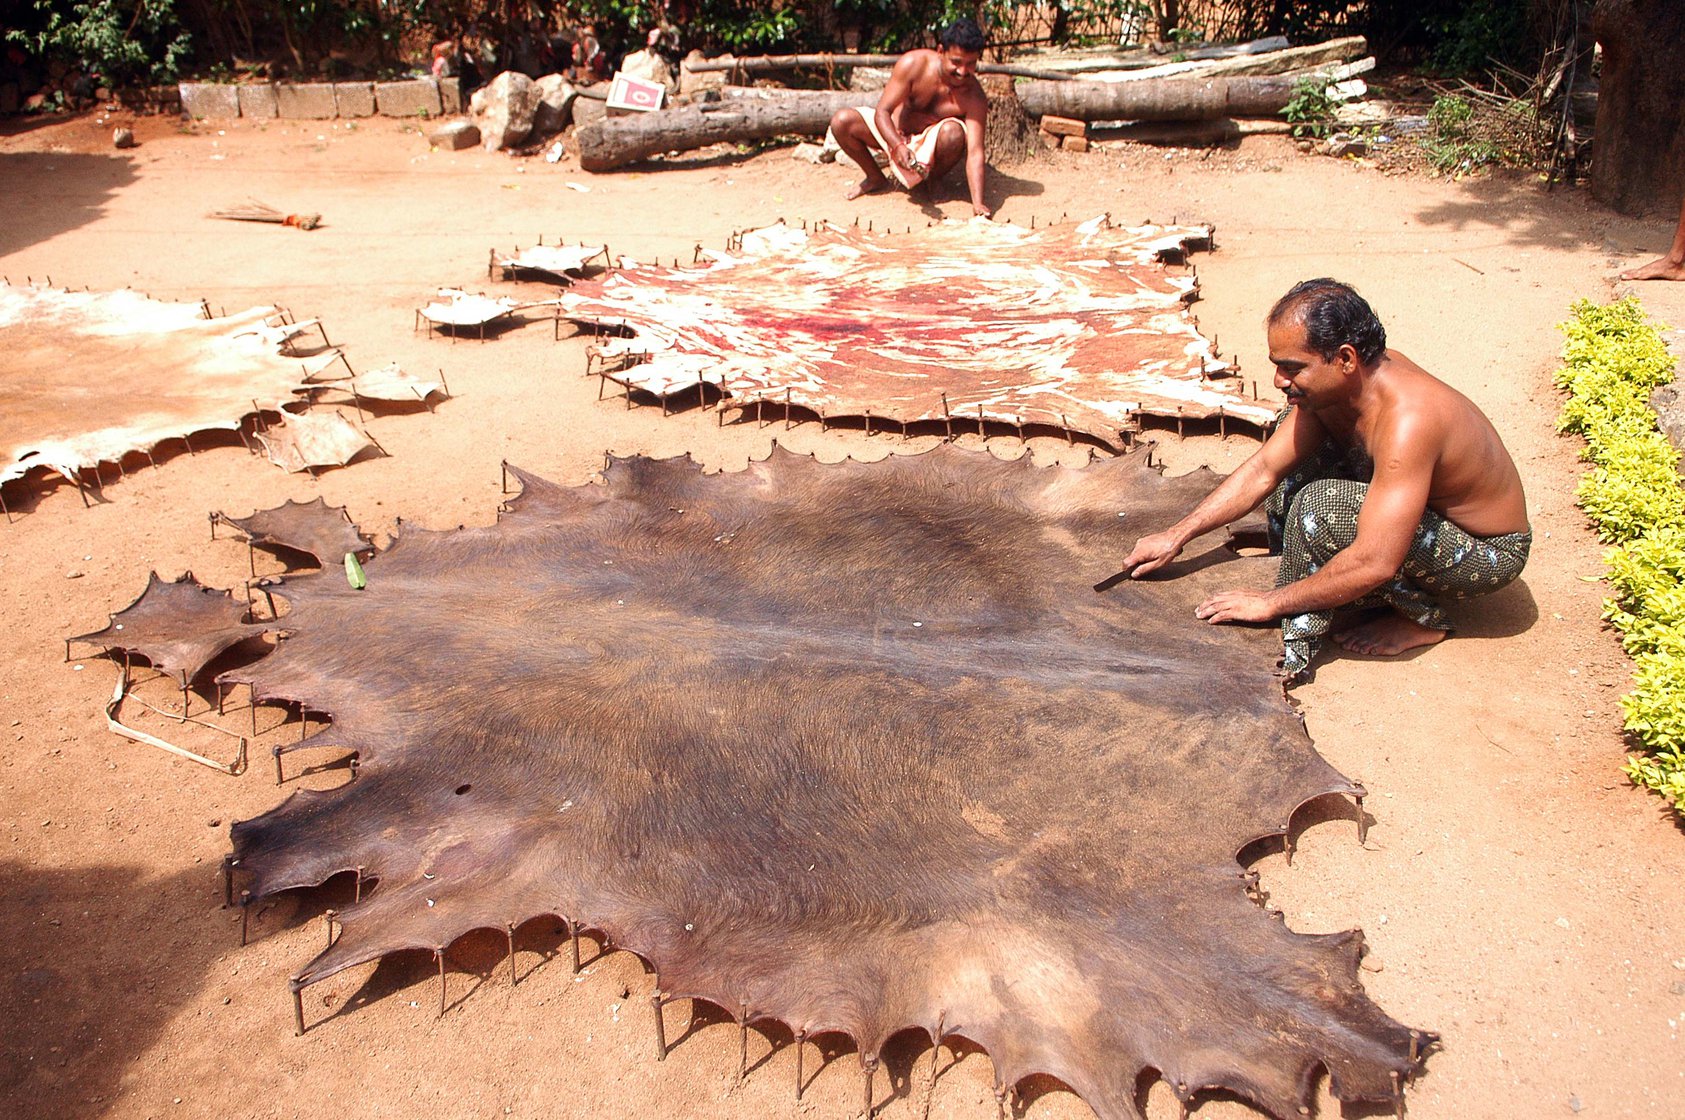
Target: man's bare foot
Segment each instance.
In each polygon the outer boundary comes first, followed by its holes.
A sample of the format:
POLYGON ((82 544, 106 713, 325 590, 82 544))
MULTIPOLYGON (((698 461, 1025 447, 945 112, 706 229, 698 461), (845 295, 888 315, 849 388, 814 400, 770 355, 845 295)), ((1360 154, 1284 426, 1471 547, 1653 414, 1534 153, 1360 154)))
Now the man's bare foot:
POLYGON ((1623 271, 1620 275, 1621 280, 1662 280, 1685 281, 1685 262, 1677 261, 1665 256, 1640 267, 1623 271))
POLYGON ((850 188, 844 199, 851 201, 865 195, 877 194, 889 188, 889 182, 887 178, 880 175, 876 179, 867 178, 850 188))
POLYGON ((1360 623, 1333 635, 1334 640, 1348 651, 1377 656, 1388 656, 1441 642, 1447 635, 1447 631, 1427 627, 1390 611, 1383 615, 1360 623))

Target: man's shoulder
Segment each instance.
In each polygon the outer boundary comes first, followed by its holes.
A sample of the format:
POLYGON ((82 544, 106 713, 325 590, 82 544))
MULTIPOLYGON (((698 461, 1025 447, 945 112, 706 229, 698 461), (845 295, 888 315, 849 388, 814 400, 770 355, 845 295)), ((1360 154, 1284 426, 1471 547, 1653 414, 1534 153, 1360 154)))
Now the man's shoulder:
POLYGON ((937 51, 927 48, 916 48, 905 52, 896 62, 893 68, 908 72, 915 71, 922 72, 927 71, 939 64, 940 57, 937 51))

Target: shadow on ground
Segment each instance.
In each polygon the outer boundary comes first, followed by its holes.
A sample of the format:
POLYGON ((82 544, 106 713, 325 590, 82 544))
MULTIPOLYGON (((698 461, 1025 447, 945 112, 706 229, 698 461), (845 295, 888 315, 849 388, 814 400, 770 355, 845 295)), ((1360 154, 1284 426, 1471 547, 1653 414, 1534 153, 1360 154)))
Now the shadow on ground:
MULTIPOLYGON (((0 196, 9 199, 5 221, 0 221, 0 255, 9 254, 101 218, 111 197, 137 179, 131 162, 127 157, 60 152, 0 153, 0 196), (42 198, 52 199, 50 205, 30 204, 42 198)), ((7 278, 14 283, 25 283, 25 276, 13 275, 7 278)), ((44 276, 34 276, 33 281, 44 282, 44 276)))
POLYGON ((198 868, 151 881, 137 868, 125 866, 46 869, 0 860, 0 932, 0 1067, 0 1116, 98 1116, 111 1108, 131 1065, 152 1048, 170 1020, 199 990, 215 958, 230 947, 226 927, 202 916, 220 901, 214 872, 198 868))
POLYGON ((1602 208, 1583 187, 1557 186, 1553 191, 1520 172, 1502 172, 1460 182, 1460 197, 1423 208, 1415 216, 1424 224, 1458 231, 1489 230, 1510 245, 1575 251, 1604 244, 1606 234, 1595 218, 1621 219, 1620 215, 1602 208))

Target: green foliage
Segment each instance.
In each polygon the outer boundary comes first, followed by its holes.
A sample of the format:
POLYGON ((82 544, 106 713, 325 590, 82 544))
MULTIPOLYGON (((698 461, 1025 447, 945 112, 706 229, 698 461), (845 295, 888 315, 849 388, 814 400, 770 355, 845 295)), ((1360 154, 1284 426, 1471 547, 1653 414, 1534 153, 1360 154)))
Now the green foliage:
POLYGON ((179 27, 172 0, 89 0, 67 4, 53 0, 35 0, 29 11, 18 13, 17 26, 6 31, 4 40, 38 56, 84 69, 117 87, 173 81, 192 49, 191 37, 179 27))
POLYGON ((1440 73, 1458 75, 1489 71, 1496 65, 1516 62, 1528 42, 1527 25, 1527 0, 1469 0, 1450 11, 1426 15, 1423 21, 1429 35, 1435 43, 1428 58, 1429 66, 1440 73))
POLYGON ((1604 539, 1619 543, 1604 556, 1615 597, 1606 602, 1604 615, 1622 634, 1623 646, 1634 659, 1634 688, 1622 701, 1625 728, 1649 753, 1630 756, 1625 769, 1632 781, 1658 792, 1685 815, 1685 495, 1677 471, 1679 453, 1660 435, 1647 400, 1650 389, 1671 379, 1674 362, 1635 298, 1600 307, 1581 300, 1563 329, 1567 339, 1557 383, 1570 394, 1558 427, 1585 435, 1591 470, 1579 486, 1578 499, 1604 539))
POLYGON ((801 26, 800 14, 796 8, 769 3, 703 3, 698 5, 697 13, 686 30, 701 34, 735 52, 749 50, 766 51, 792 39, 801 26))
POLYGON ((1480 167, 1514 161, 1499 142, 1483 134, 1477 126, 1474 106, 1468 99, 1454 95, 1438 96, 1428 115, 1432 133, 1420 143, 1433 165, 1438 171, 1454 174, 1466 173, 1480 167))
POLYGON ((1315 76, 1297 79, 1293 88, 1293 95, 1284 108, 1284 117, 1292 126, 1292 136, 1320 138, 1330 134, 1337 104, 1328 96, 1326 80, 1315 76))

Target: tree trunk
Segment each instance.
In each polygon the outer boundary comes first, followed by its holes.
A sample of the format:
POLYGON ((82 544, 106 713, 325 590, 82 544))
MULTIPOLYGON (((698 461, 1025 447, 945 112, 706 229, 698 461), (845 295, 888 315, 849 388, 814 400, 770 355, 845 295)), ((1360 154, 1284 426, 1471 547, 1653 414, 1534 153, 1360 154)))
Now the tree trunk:
POLYGON ((1009 77, 992 76, 981 79, 988 101, 988 113, 985 136, 985 150, 988 161, 997 166, 1011 166, 1022 162, 1039 149, 1036 125, 1026 112, 1016 92, 1014 83, 1009 77))
POLYGON ((1295 77, 1289 76, 1221 78, 1176 77, 1111 83, 1082 80, 1066 82, 1025 82, 1017 90, 1026 112, 1036 117, 1052 114, 1088 121, 1107 120, 1208 120, 1224 118, 1270 116, 1281 112, 1294 95, 1295 77))
POLYGON ((1670 215, 1678 208, 1685 186, 1685 46, 1685 4, 1679 0, 1598 0, 1593 16, 1595 34, 1603 49, 1603 67, 1599 90, 1592 174, 1592 195, 1617 210, 1630 213, 1659 208, 1670 215))
MULTIPOLYGON (((720 101, 628 116, 611 117, 580 127, 576 134, 582 169, 595 172, 611 170, 664 152, 692 150, 715 143, 752 141, 787 135, 822 136, 838 108, 876 105, 879 92, 836 92, 724 87, 720 101)), ((1269 116, 1279 113, 1293 96, 1295 79, 1291 75, 1224 79, 1169 78, 1110 83, 1083 80, 1023 83, 1017 87, 1018 110, 991 96, 992 114, 1000 116, 999 128, 1013 131, 1048 113, 1084 120, 1192 120, 1269 116), (1024 113, 1023 124, 1012 123, 1024 113)), ((1011 163, 1014 137, 996 131, 988 153, 1002 163, 1011 163)))
POLYGON ((759 140, 785 135, 822 136, 838 108, 876 105, 878 92, 790 91, 727 87, 722 100, 630 116, 610 117, 579 129, 576 135, 582 169, 593 172, 611 170, 664 152, 692 150, 715 143, 759 140))

